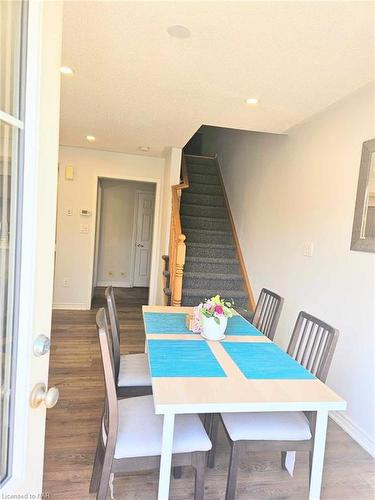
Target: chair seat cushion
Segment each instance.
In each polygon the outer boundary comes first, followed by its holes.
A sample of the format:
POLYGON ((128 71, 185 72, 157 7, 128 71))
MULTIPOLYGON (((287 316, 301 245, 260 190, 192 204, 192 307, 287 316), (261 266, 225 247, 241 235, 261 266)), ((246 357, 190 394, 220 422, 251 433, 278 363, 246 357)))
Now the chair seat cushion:
POLYGON ((139 354, 121 355, 117 387, 151 386, 151 378, 150 374, 147 354, 143 353, 139 354))
POLYGON ((232 441, 245 440, 263 440, 270 441, 274 440, 281 441, 299 441, 308 440, 312 437, 308 420, 303 412, 251 412, 249 413, 223 413, 222 418, 225 426, 232 441))
MULTIPOLYGON (((154 408, 153 396, 142 396, 126 399, 118 400, 119 420, 115 457, 116 459, 124 458, 154 456, 161 455, 163 420, 163 415, 155 415, 154 408)), ((189 414, 185 415, 176 415, 175 420, 173 447, 173 453, 184 453, 198 451, 207 451, 212 448, 211 442, 199 418, 196 414, 189 414)))

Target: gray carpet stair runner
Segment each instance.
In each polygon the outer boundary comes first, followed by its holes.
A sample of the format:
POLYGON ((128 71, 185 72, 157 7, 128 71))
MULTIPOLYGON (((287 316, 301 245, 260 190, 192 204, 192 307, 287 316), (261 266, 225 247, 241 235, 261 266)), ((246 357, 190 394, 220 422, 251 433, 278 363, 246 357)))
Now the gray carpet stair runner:
POLYGON ((186 236, 186 260, 184 269, 182 305, 193 306, 197 305, 206 298, 219 294, 224 298, 233 299, 236 307, 243 314, 243 310, 248 308, 248 297, 244 285, 236 252, 235 245, 225 201, 215 160, 191 156, 186 156, 186 161, 189 179, 189 187, 182 192, 180 212, 181 216, 182 231, 186 236))

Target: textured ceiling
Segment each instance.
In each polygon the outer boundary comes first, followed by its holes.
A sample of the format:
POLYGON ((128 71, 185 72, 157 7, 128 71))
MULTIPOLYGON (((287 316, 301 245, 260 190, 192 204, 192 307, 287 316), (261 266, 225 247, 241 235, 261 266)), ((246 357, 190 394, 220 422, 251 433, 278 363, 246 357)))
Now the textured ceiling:
POLYGON ((371 81, 374 76, 374 2, 348 2, 149 2, 65 1, 64 7, 63 47, 62 64, 74 67, 75 75, 62 77, 61 144, 140 154, 138 147, 142 145, 150 146, 149 155, 158 156, 169 146, 183 146, 201 124, 277 133, 281 133, 371 81), (177 39, 167 35, 167 27, 178 24, 189 27, 191 38, 177 39), (245 104, 244 99, 254 96, 260 99, 259 104, 253 107, 245 104), (84 140, 87 134, 95 134, 97 141, 92 144, 84 140))

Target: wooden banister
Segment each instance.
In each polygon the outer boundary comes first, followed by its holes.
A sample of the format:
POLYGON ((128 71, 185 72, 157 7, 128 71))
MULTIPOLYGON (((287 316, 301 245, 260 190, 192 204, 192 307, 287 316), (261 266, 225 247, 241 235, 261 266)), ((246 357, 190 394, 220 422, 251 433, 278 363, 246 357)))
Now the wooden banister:
POLYGON ((184 156, 182 156, 181 173, 181 183, 177 185, 172 186, 172 206, 170 231, 169 254, 170 287, 171 295, 171 306, 180 306, 182 298, 182 290, 183 274, 185 262, 186 248, 185 242, 186 238, 181 229, 180 209, 181 191, 189 187, 189 182, 186 163, 184 156))
POLYGON ((239 261, 241 273, 243 278, 245 289, 247 293, 248 297, 248 307, 251 312, 255 311, 256 304, 255 301, 254 296, 248 275, 242 252, 234 221, 231 211, 225 188, 224 183, 221 172, 220 164, 218 159, 216 155, 216 161, 217 169, 219 176, 220 182, 223 192, 225 203, 229 217, 231 227, 235 244, 237 256, 239 261))

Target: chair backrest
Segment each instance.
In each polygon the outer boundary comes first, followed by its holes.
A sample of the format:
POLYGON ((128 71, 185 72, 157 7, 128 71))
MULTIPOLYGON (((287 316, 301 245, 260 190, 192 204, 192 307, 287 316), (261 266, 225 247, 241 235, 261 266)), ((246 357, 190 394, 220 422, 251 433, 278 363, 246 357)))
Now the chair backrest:
POLYGON ((106 392, 102 424, 104 428, 106 436, 106 447, 114 448, 116 442, 118 422, 118 411, 116 387, 114 372, 114 363, 112 351, 111 341, 106 313, 104 308, 100 308, 96 315, 96 321, 101 353, 105 384, 105 394, 106 392))
POLYGON ((108 286, 105 291, 105 296, 107 303, 108 308, 112 339, 112 344, 113 354, 115 373, 115 380, 117 380, 119 372, 120 364, 120 330, 119 321, 115 299, 114 292, 112 286, 108 286))
POLYGON ((325 382, 335 349, 339 335, 339 331, 321 320, 305 312, 301 311, 298 316, 290 341, 287 352, 303 366, 321 380, 325 382))
POLYGON ((267 289, 263 288, 260 293, 254 314, 252 324, 257 328, 265 335, 272 340, 273 340, 280 316, 284 301, 282 297, 267 289))

